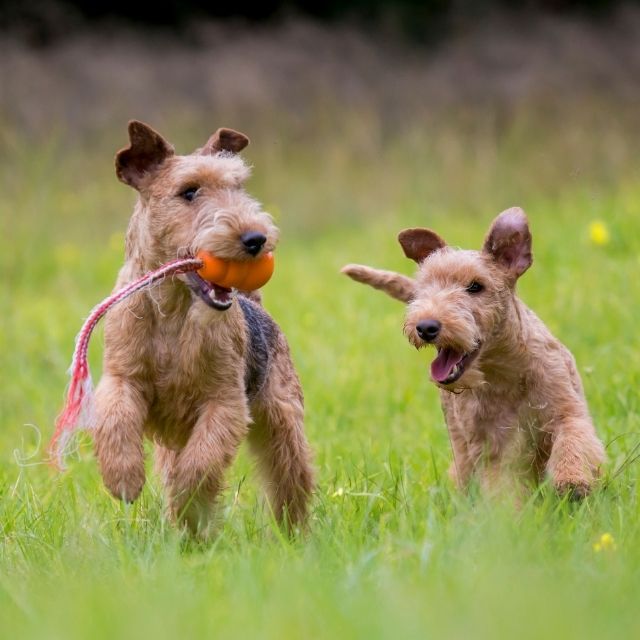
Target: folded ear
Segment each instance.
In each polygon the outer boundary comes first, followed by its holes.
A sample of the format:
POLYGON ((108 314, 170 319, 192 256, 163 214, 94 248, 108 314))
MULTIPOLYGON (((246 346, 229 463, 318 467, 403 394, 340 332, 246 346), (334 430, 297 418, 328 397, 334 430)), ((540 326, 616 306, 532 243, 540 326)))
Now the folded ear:
POLYGON ((423 228, 411 228, 401 231, 398 236, 398 240, 401 245, 406 256, 418 263, 422 262, 433 252, 446 246, 445 241, 437 234, 433 231, 423 228))
POLYGON ((143 122, 133 120, 129 122, 128 129, 130 143, 128 147, 124 148, 117 153, 115 158, 116 174, 121 181, 139 190, 144 177, 159 167, 166 159, 174 154, 174 148, 159 133, 143 122))
POLYGON ((245 135, 232 129, 226 128, 220 128, 212 135, 204 146, 199 152, 203 155, 212 155, 216 153, 224 151, 232 153, 238 153, 244 149, 249 143, 249 138, 245 135))
POLYGON ((527 218, 523 210, 517 207, 513 207, 503 212, 495 218, 488 233, 484 243, 483 251, 491 256, 499 266, 518 279, 531 265, 533 260, 532 253, 532 239, 527 218))

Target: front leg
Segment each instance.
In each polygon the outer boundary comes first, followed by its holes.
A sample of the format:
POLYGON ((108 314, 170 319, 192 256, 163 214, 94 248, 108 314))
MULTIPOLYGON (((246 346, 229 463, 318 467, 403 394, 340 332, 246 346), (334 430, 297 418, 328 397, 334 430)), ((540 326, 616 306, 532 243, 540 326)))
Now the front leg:
POLYGON ((215 400, 211 400, 204 405, 185 447, 177 453, 164 456, 158 461, 166 487, 170 517, 186 524, 191 532, 205 538, 212 533, 215 500, 222 486, 224 473, 235 457, 239 446, 248 429, 249 414, 243 389, 228 389, 215 400))
POLYGON ((588 416, 569 417, 553 424, 551 452, 547 464, 547 471, 557 491, 562 494, 569 494, 575 498, 582 498, 589 493, 600 473, 600 467, 606 458, 603 445, 596 435, 594 427, 588 416))
POLYGON ((509 467, 506 454, 513 435, 513 430, 507 426, 498 427, 499 422, 492 415, 490 420, 484 421, 473 421, 469 418, 463 427, 459 422, 459 431, 454 438, 455 429, 452 433, 452 444, 458 465, 459 480, 467 484, 472 475, 478 483, 483 494, 487 496, 501 496, 520 491, 520 483, 509 467))
POLYGON ((448 426, 449 435, 453 456, 453 460, 449 468, 449 476, 459 490, 467 489, 474 466, 474 464, 469 456, 468 445, 463 433, 453 425, 448 426))
POLYGON ((465 420, 458 415, 459 411, 456 404, 461 400, 447 392, 442 391, 440 395, 442 409, 446 424, 453 456, 453 460, 449 468, 449 476, 459 490, 467 490, 477 460, 471 458, 471 451, 465 433, 465 420))
POLYGON ((104 484, 114 497, 127 502, 133 502, 141 492, 145 481, 143 446, 143 429, 148 411, 148 405, 141 390, 131 381, 123 377, 106 374, 102 378, 96 390, 96 402, 97 424, 94 435, 95 450, 104 484))

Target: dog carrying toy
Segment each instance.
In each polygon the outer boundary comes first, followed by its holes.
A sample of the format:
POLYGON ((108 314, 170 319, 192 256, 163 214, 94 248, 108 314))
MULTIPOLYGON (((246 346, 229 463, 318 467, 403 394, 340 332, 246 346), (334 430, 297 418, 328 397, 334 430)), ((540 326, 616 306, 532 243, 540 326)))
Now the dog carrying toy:
POLYGON ((80 429, 94 429, 96 421, 93 392, 93 386, 88 361, 88 348, 90 337, 98 322, 111 308, 137 292, 149 287, 167 277, 195 271, 204 279, 223 287, 240 289, 246 291, 254 290, 264 286, 272 276, 274 268, 274 256, 269 253, 253 261, 226 261, 216 257, 208 252, 200 251, 197 256, 179 259, 167 263, 119 289, 93 308, 76 338, 75 347, 69 372, 70 380, 63 409, 56 421, 54 434, 49 445, 49 454, 51 462, 60 469, 64 469, 64 457, 73 438, 80 429))

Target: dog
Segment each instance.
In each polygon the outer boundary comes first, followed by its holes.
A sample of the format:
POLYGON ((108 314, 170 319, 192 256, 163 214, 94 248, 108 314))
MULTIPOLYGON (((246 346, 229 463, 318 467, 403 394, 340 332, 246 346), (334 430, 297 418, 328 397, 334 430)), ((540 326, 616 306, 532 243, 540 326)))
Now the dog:
MULTIPOLYGON (((103 374, 96 391, 95 450, 104 484, 115 497, 131 503, 139 496, 145 481, 144 436, 155 442, 156 467, 165 487, 169 516, 199 536, 208 537, 215 528, 215 501, 223 485, 223 477, 245 436, 258 461, 274 515, 289 528, 304 524, 315 482, 310 450, 303 428, 303 393, 283 334, 261 305, 259 294, 226 289, 204 280, 194 272, 166 279, 153 289, 136 293, 129 304, 113 308, 106 314, 103 374)), ((116 289, 166 262, 205 250, 227 260, 252 261, 275 248, 279 233, 271 217, 242 187, 251 172, 238 153, 250 142, 244 134, 223 127, 214 133, 202 148, 181 157, 161 135, 140 121, 129 122, 129 146, 116 153, 116 177, 139 192, 126 237, 125 261, 116 282, 116 289)))
POLYGON ((532 264, 532 239, 526 214, 517 207, 502 212, 493 222, 480 251, 453 249, 436 232, 422 228, 405 229, 397 237, 406 256, 419 264, 415 278, 359 265, 346 265, 342 271, 354 280, 374 287, 407 304, 404 331, 410 343, 418 349, 432 344, 438 352, 431 365, 431 378, 438 387, 455 459, 449 473, 461 489, 468 486, 472 477, 478 478, 481 486, 492 491, 532 477, 539 482, 547 473, 557 491, 577 499, 586 496, 595 484, 606 456, 591 419, 573 355, 553 336, 541 320, 515 295, 516 282, 532 264))

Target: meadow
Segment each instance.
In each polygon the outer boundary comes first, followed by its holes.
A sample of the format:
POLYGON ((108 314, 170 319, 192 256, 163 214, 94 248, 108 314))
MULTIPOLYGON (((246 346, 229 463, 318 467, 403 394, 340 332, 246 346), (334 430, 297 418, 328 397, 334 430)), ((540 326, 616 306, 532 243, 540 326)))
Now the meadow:
MULTIPOLYGON (((112 47, 112 36, 67 43, 45 55, 5 43, 0 69, 3 82, 29 70, 0 97, 0 525, 0 633, 3 638, 119 638, 196 636, 283 638, 591 638, 640 636, 638 569, 640 562, 640 340, 636 331, 640 308, 640 172, 636 81, 605 54, 616 35, 578 32, 593 58, 577 58, 571 40, 556 35, 566 48, 548 48, 541 37, 521 52, 513 77, 530 79, 516 91, 492 66, 491 39, 476 44, 486 57, 474 55, 473 83, 459 81, 469 69, 456 62, 463 49, 453 47, 427 66, 418 52, 395 49, 385 57, 363 36, 294 29, 255 36, 251 57, 220 59, 175 45, 158 64, 156 42, 112 47), (308 436, 315 452, 318 480, 309 535, 286 539, 268 516, 246 450, 234 465, 222 498, 220 535, 207 546, 187 539, 165 521, 159 483, 150 471, 142 498, 130 507, 117 503, 103 489, 86 436, 63 475, 46 466, 44 449, 62 402, 75 335, 92 306, 109 293, 123 257, 124 233, 135 195, 115 179, 111 158, 124 143, 127 117, 146 119, 186 153, 221 125, 236 127, 253 138, 245 154, 255 170, 247 188, 273 213, 282 231, 275 277, 264 289, 265 305, 286 332, 305 392, 308 436), (575 355, 598 432, 607 445, 608 460, 600 489, 581 503, 567 502, 542 485, 520 509, 454 490, 447 476, 451 453, 435 387, 428 380, 429 352, 413 350, 402 335, 402 305, 339 274, 344 263, 360 262, 411 273, 394 236, 405 226, 431 226, 453 245, 478 247, 493 216, 515 204, 529 214, 534 240, 534 266, 519 282, 519 293, 575 355), (303 69, 324 37, 348 49, 348 63, 340 64, 341 49, 332 46, 317 60, 319 89, 308 93, 303 69), (212 87, 201 81, 193 95, 190 77, 211 65, 212 87), (247 80, 216 96, 226 73, 236 78, 239 68, 247 80), (287 74, 262 77, 260 64, 285 67, 287 74), (166 85, 147 96, 138 86, 145 81, 157 86, 165 72, 166 85), (540 72, 543 59, 556 60, 555 68, 540 72)), ((95 333, 90 356, 94 380, 100 376, 101 331, 95 333)), ((517 39, 501 43, 502 51, 521 51, 517 39)), ((248 34, 225 35, 241 49, 248 34)))

